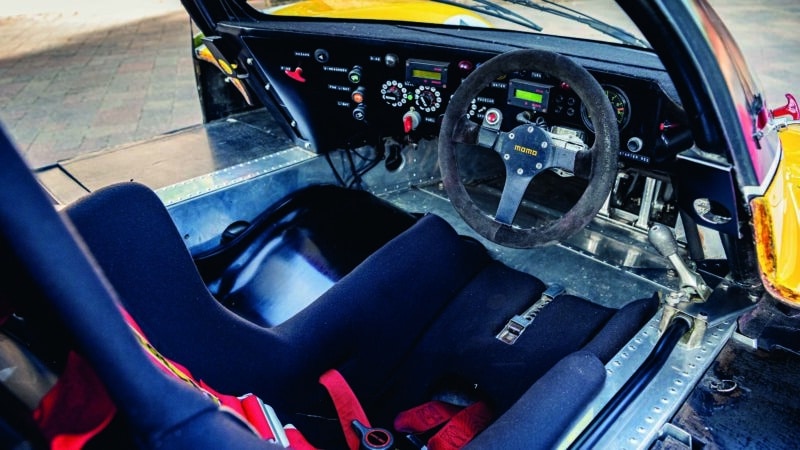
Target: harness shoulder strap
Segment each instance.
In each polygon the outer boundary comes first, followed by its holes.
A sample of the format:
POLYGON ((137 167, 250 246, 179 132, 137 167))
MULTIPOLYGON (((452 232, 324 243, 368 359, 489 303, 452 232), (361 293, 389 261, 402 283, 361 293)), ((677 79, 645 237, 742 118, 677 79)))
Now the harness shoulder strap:
POLYGON ((364 411, 358 399, 342 375, 336 369, 331 369, 323 374, 318 380, 325 388, 328 392, 332 400, 338 416, 349 450, 359 450, 361 439, 353 426, 353 421, 356 420, 361 424, 367 428, 371 427, 364 411))
POLYGON ((492 413, 488 405, 482 401, 475 402, 466 407, 462 407, 439 401, 434 400, 402 412, 397 415, 394 426, 397 430, 411 435, 430 432, 441 426, 430 438, 427 443, 427 449, 432 450, 457 450, 462 448, 491 423, 492 413))

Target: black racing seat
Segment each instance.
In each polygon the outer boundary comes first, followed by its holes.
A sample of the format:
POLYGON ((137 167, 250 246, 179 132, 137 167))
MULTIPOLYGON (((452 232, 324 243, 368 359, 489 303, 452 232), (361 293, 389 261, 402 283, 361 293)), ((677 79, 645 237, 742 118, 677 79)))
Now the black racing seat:
POLYGON ((378 251, 295 316, 274 327, 260 326, 233 313, 214 299, 203 282, 166 209, 151 189, 135 183, 126 183, 99 190, 65 210, 126 307, 154 345, 167 357, 187 366, 193 374, 221 392, 243 393, 252 392, 267 400, 279 411, 318 409, 317 403, 327 396, 317 382, 319 374, 347 362, 352 372, 372 373, 377 379, 388 379, 403 354, 408 352, 414 340, 408 338, 421 335, 448 301, 484 267, 488 260, 483 247, 473 241, 460 239, 444 221, 434 216, 426 217, 378 251), (396 355, 395 360, 376 371, 374 355, 396 355), (432 261, 452 261, 436 268, 421 264, 428 257, 432 261))
MULTIPOLYGON (((221 443, 231 443, 231 447, 242 449, 279 448, 262 441, 248 428, 195 389, 158 369, 150 360, 121 315, 119 299, 71 225, 59 214, 4 132, 0 132, 0 177, 6 184, 0 191, 0 261, 5 269, 0 272, 1 300, 25 320, 31 331, 41 331, 47 342, 25 342, 35 349, 77 348, 89 362, 124 418, 134 437, 127 435, 129 442, 135 440, 139 447, 218 449, 221 443)), ((0 435, 5 443, 19 444, 24 447, 37 440, 37 436, 27 436, 25 425, 17 427, 25 419, 9 413, 5 401, 0 409, 0 435), (11 429, 24 431, 21 436, 11 429)))
MULTIPOLYGON (((434 215, 426 215, 366 259, 301 312, 279 325, 264 328, 232 313, 213 298, 200 277, 165 208, 150 189, 131 182, 99 190, 66 210, 125 305, 163 354, 189 367, 194 374, 219 390, 236 393, 253 392, 270 403, 317 444, 329 449, 341 444, 341 435, 330 400, 316 380, 321 373, 335 366, 344 374, 375 421, 388 426, 396 412, 426 401, 439 390, 463 386, 481 386, 480 392, 465 393, 484 397, 500 411, 508 410, 533 384, 565 357, 581 349, 585 352, 564 362, 573 374, 572 391, 587 391, 569 396, 575 410, 589 400, 604 379, 603 365, 655 311, 655 299, 634 302, 618 312, 566 294, 543 311, 518 345, 508 346, 493 338, 509 318, 533 303, 546 288, 540 280, 491 260, 479 242, 458 235, 445 221, 434 215)), ((552 376, 549 381, 563 387, 570 384, 552 376)), ((556 438, 564 426, 551 427, 556 438)), ((568 401, 557 404, 562 414, 568 401)))
POLYGON ((334 185, 312 185, 293 192, 249 221, 235 221, 226 229, 217 245, 192 253, 195 263, 214 297, 228 308, 252 322, 269 327, 279 324, 315 300, 370 255, 390 240, 415 223, 416 217, 365 191, 347 189, 334 185), (235 234, 227 232, 233 229, 238 230, 235 234))
POLYGON ((295 424, 317 447, 336 448, 344 445, 333 406, 317 378, 328 369, 337 368, 350 383, 375 424, 386 426, 397 411, 429 399, 443 389, 480 386, 466 395, 480 396, 504 414, 472 443, 479 448, 531 448, 551 445, 578 409, 596 393, 604 377, 603 365, 655 311, 655 299, 638 300, 617 311, 565 294, 546 308, 514 347, 499 343, 493 336, 509 318, 534 301, 546 287, 540 280, 494 262, 478 242, 459 236, 443 219, 429 214, 375 252, 302 311, 279 325, 267 328, 244 319, 217 302, 207 288, 165 207, 150 189, 132 182, 98 190, 67 209, 68 222, 57 214, 16 153, 5 140, 0 165, 7 186, 0 195, 0 231, 3 257, 14 269, 2 277, 11 298, 23 299, 35 292, 63 323, 71 339, 93 366, 139 441, 145 446, 208 448, 270 448, 196 391, 160 372, 146 357, 116 308, 122 304, 161 353, 185 366, 216 390, 236 395, 253 392, 276 408, 283 421, 295 424))

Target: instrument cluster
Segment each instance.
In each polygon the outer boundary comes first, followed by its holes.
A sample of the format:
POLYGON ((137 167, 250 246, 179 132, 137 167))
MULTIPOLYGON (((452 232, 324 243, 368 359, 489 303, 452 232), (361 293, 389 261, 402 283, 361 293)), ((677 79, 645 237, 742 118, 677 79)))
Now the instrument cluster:
MULTIPOLYGON (((393 137, 399 140, 417 140, 437 137, 442 116, 455 89, 474 69, 494 55, 490 53, 426 45, 400 46, 387 50, 385 43, 371 42, 324 41, 310 37, 303 41, 291 40, 282 45, 260 42, 257 38, 244 39, 258 60, 280 62, 264 68, 268 84, 295 125, 297 133, 319 153, 359 145, 375 137, 393 137)), ((510 129, 521 123, 535 123, 552 131, 568 133, 579 137, 591 146, 595 131, 591 119, 581 100, 567 83, 538 70, 508 74, 494 81, 473 99, 467 116, 479 123, 490 108, 500 109, 505 117, 504 128, 510 129)), ((654 81, 610 72, 590 69, 602 86, 616 115, 621 140, 620 157, 632 163, 646 165, 656 161, 660 133, 679 121, 665 116, 666 96, 654 81)))

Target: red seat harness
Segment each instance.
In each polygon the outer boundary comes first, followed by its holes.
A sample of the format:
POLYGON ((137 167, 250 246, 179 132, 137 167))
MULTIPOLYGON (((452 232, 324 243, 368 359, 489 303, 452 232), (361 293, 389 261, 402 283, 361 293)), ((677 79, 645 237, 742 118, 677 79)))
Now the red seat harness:
MULTIPOLYGON (((74 351, 69 354, 64 371, 55 385, 43 398, 32 415, 52 449, 78 450, 109 425, 116 413, 116 408, 105 388, 88 363, 74 351)), ((238 397, 217 392, 201 380, 195 378, 185 367, 163 356, 152 346, 131 316, 122 310, 126 321, 149 356, 163 371, 191 385, 251 426, 254 432, 264 439, 300 450, 316 450, 293 425, 282 426, 270 407, 253 394, 238 397)), ((477 402, 464 408, 437 401, 433 401, 400 413, 395 420, 394 427, 397 431, 413 434, 427 432, 441 426, 427 442, 430 450, 455 450, 461 448, 491 422, 491 413, 485 403, 477 402)), ((333 368, 322 375, 319 380, 331 396, 349 449, 372 448, 390 448, 393 436, 387 430, 372 428, 358 399, 342 375, 333 368)))

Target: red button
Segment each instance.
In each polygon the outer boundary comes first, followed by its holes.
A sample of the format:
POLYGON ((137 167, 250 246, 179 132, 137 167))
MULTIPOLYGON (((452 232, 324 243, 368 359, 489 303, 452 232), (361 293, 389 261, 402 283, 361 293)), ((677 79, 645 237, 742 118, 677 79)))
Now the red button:
POLYGON ((493 111, 487 112, 486 119, 488 123, 493 125, 494 124, 498 122, 499 117, 497 113, 493 111))

